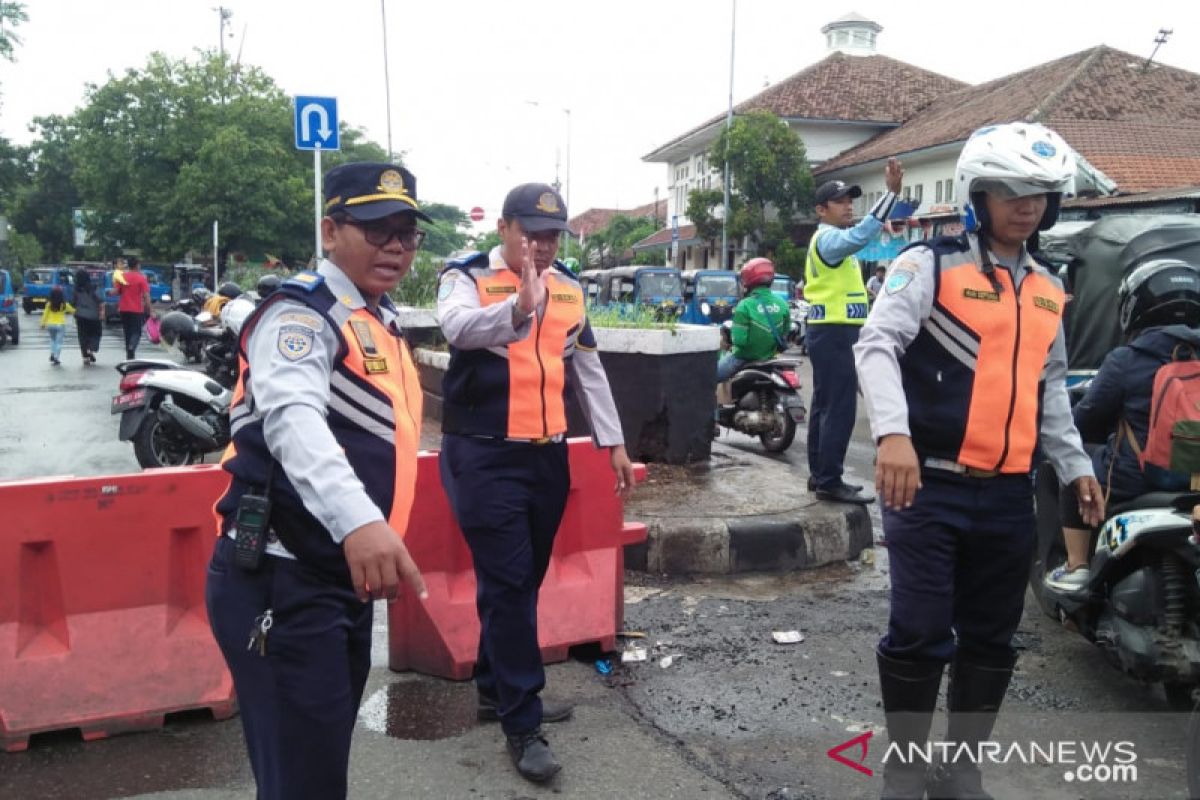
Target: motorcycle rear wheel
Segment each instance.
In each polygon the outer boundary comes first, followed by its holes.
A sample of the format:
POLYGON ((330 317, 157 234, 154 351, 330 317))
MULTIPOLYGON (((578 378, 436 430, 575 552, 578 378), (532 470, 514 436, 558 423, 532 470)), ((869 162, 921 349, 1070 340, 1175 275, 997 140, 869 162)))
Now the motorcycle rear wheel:
POLYGON ((147 413, 132 440, 136 459, 141 467, 150 468, 188 465, 198 461, 199 455, 176 440, 158 418, 156 412, 147 413))
POLYGON ((1188 791, 1188 797, 1195 798, 1200 797, 1200 708, 1192 710, 1189 722, 1186 743, 1186 750, 1185 769, 1187 777, 1188 791))
POLYGON ((765 450, 774 453, 784 452, 793 442, 796 432, 796 424, 789 413, 785 410, 780 412, 782 417, 782 429, 778 426, 769 433, 763 433, 758 436, 765 450))

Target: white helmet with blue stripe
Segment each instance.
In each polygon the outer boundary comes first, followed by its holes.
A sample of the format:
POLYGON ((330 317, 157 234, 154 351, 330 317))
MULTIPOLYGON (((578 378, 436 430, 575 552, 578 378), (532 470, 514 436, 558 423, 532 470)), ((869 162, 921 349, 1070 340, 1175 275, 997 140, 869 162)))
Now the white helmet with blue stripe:
POLYGON ((1015 122, 1007 124, 988 126, 975 131, 967 141, 958 159, 955 177, 955 191, 962 204, 961 216, 967 231, 978 231, 983 224, 983 210, 976 207, 974 196, 981 191, 1005 197, 1020 197, 1045 193, 1048 197, 1047 209, 1039 225, 1039 230, 1047 230, 1057 219, 1061 197, 1073 195, 1077 167, 1075 152, 1058 134, 1038 123, 1015 122))

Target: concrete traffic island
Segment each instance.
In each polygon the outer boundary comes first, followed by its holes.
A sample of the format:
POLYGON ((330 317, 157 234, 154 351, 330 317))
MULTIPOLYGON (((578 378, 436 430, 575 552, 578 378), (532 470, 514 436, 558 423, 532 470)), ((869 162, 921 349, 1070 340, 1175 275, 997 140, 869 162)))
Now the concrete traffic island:
POLYGON ((856 558, 873 543, 870 516, 863 506, 820 501, 804 487, 804 481, 786 464, 719 441, 712 444, 712 458, 708 464, 686 466, 649 465, 647 482, 640 484, 625 505, 626 520, 644 522, 649 529, 646 543, 626 548, 626 568, 665 574, 723 574, 753 571, 787 571, 812 568, 856 558))

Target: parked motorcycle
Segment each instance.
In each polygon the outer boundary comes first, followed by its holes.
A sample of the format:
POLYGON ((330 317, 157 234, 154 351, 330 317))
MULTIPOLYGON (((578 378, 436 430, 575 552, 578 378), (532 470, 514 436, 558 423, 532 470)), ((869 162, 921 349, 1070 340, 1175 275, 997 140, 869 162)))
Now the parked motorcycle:
POLYGON ((1188 766, 1189 796, 1200 797, 1200 714, 1196 709, 1197 689, 1200 683, 1200 537, 1200 492, 1152 492, 1111 508, 1099 532, 1089 564, 1091 579, 1081 592, 1064 592, 1043 584, 1045 574, 1066 559, 1058 510, 1058 480, 1052 468, 1043 464, 1036 477, 1038 544, 1030 575, 1030 586, 1042 610, 1097 645, 1112 665, 1141 681, 1162 683, 1168 704, 1175 710, 1193 712, 1188 737, 1188 766))
POLYGON ((116 368, 122 375, 118 395, 112 399, 111 413, 122 415, 119 436, 120 441, 132 440, 136 457, 141 467, 177 466, 196 462, 208 453, 223 449, 230 439, 228 412, 238 375, 236 333, 224 327, 203 327, 199 317, 194 319, 181 312, 170 312, 162 319, 161 334, 165 345, 185 353, 200 347, 206 371, 200 372, 170 360, 136 359, 118 364, 116 368))
POLYGON ((730 402, 718 403, 718 424, 727 428, 758 437, 768 452, 781 452, 787 449, 794 440, 797 424, 805 422, 807 413, 800 394, 800 380, 797 372, 798 362, 790 359, 778 358, 766 361, 747 363, 730 380, 730 402))
POLYGON ((800 348, 802 354, 807 354, 806 340, 808 303, 803 300, 788 300, 790 319, 790 325, 787 338, 789 345, 800 348))

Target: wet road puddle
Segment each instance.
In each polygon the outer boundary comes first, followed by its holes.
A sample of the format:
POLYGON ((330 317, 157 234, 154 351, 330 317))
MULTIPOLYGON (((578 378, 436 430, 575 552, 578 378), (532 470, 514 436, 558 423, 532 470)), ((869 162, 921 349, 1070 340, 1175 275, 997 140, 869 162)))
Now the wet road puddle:
POLYGON ((395 682, 381 688, 364 701, 359 711, 359 720, 367 729, 402 740, 439 740, 459 735, 478 724, 476 692, 472 682, 459 683, 422 679, 395 682))
POLYGON ((52 385, 21 387, 16 387, 0 389, 0 395, 35 393, 71 392, 88 391, 97 388, 89 384, 58 384, 52 385))

